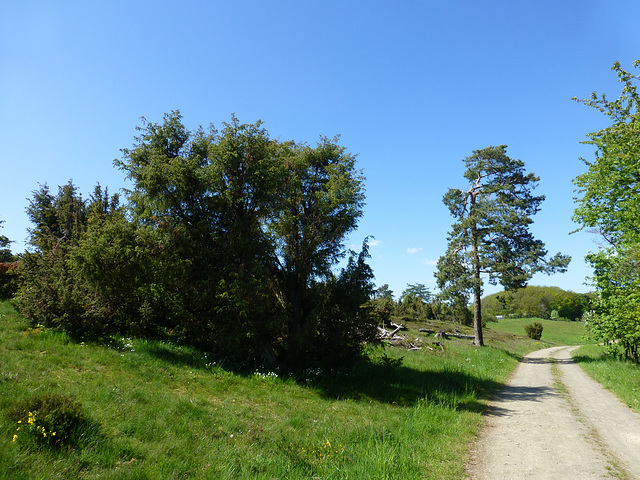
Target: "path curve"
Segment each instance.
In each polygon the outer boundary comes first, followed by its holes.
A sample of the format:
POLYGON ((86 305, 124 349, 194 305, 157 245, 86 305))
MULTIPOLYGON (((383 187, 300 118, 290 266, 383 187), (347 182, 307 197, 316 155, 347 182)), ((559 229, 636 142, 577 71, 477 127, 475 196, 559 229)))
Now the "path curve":
POLYGON ((640 416, 619 401, 615 396, 589 377, 571 358, 571 352, 578 347, 554 347, 529 353, 517 367, 504 388, 499 391, 489 406, 487 424, 472 450, 467 470, 469 478, 476 480, 559 479, 592 479, 617 478, 640 479, 640 416))

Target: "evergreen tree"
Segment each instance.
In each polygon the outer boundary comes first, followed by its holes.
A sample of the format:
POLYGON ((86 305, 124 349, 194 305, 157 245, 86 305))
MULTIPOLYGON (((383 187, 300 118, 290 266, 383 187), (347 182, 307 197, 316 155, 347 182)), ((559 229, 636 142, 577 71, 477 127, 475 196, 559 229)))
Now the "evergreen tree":
POLYGON ((465 189, 449 189, 442 199, 456 220, 448 237, 447 253, 438 260, 437 282, 444 295, 456 302, 464 302, 470 293, 473 297, 475 341, 476 346, 483 346, 481 301, 483 281, 482 275, 487 274, 491 284, 499 283, 509 290, 523 287, 534 273, 541 271, 548 273, 565 270, 571 258, 558 254, 552 258, 547 258, 547 252, 542 242, 534 238, 530 232, 531 216, 537 213, 544 196, 533 196, 532 191, 540 179, 531 173, 525 173, 523 161, 512 159, 506 155, 506 145, 475 150, 472 155, 464 159, 466 170, 464 176, 468 183, 465 189))

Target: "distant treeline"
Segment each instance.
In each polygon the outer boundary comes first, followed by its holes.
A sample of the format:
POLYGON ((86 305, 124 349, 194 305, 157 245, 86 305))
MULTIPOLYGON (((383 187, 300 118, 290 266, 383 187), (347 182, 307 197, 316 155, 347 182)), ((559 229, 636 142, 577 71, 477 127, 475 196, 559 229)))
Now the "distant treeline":
POLYGON ((483 315, 488 321, 499 315, 515 317, 535 317, 547 319, 564 319, 574 321, 580 320, 589 309, 591 294, 581 294, 564 290, 558 287, 536 286, 528 286, 513 292, 501 292, 484 297, 482 301, 483 315))

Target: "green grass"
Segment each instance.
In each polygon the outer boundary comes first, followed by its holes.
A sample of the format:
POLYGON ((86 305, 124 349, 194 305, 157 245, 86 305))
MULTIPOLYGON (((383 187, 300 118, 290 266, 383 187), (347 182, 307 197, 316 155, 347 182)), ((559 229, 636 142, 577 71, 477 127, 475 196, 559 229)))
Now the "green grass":
POLYGON ((572 322, 540 319, 538 318, 504 318, 497 321, 488 323, 485 331, 489 333, 494 332, 514 335, 528 343, 532 350, 550 346, 565 345, 582 345, 590 342, 585 337, 584 323, 580 322, 572 322), (537 322, 543 325, 542 338, 538 341, 534 341, 526 337, 525 326, 537 322))
POLYGON ((604 347, 596 345, 588 345, 581 347, 573 352, 573 359, 593 378, 618 396, 623 402, 636 411, 640 413, 640 366, 628 361, 619 360, 605 353, 604 347))
MULTIPOLYGON (((485 402, 516 365, 518 355, 498 347, 474 348, 465 340, 450 339, 441 347, 412 327, 406 337, 419 338, 434 349, 411 351, 401 348, 371 349, 368 359, 345 371, 323 372, 309 370, 298 379, 279 372, 234 373, 212 363, 207 356, 196 350, 164 343, 115 337, 102 344, 76 343, 63 333, 30 328, 6 301, 0 304, 0 478, 22 479, 59 478, 98 479, 363 479, 463 479, 466 449, 481 427, 485 402), (47 393, 69 395, 79 402, 91 426, 77 445, 60 450, 20 440, 12 442, 17 426, 8 416, 18 402, 47 393)), ((515 344, 512 338, 495 340, 495 344, 515 344)))

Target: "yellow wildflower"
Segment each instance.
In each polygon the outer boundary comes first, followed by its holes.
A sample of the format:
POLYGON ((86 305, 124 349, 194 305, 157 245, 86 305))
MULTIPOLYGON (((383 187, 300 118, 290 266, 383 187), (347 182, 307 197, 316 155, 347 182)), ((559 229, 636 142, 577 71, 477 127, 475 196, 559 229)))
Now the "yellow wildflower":
POLYGON ((16 435, 14 435, 12 441, 13 442, 15 442, 17 440, 18 436, 16 435))

